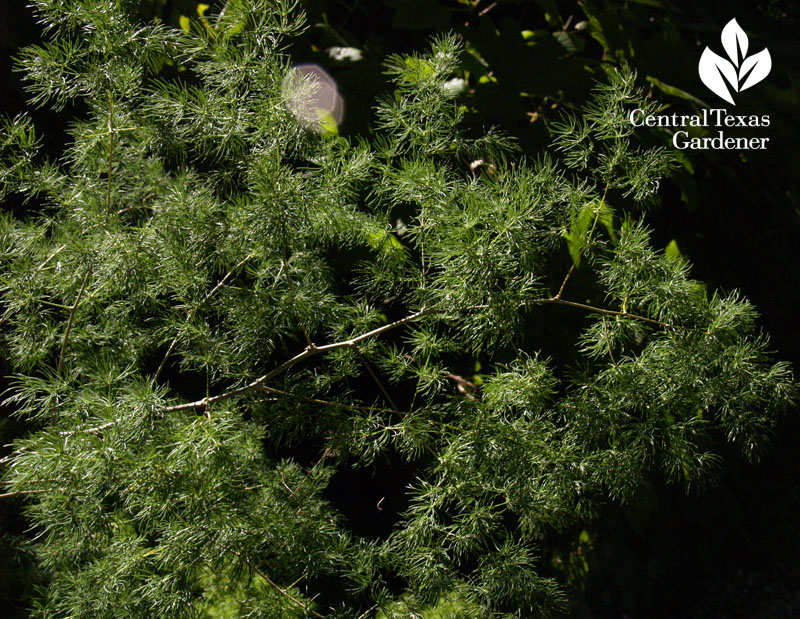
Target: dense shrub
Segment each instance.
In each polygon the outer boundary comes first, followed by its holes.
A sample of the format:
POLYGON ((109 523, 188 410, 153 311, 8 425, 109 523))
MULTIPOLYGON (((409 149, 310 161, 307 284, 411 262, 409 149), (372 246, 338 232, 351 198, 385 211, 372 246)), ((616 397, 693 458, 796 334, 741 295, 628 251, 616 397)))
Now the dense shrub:
POLYGON ((73 110, 68 143, 57 160, 41 157, 33 122, 24 115, 7 121, 2 136, 2 192, 31 200, 31 209, 0 218, 4 352, 16 374, 7 398, 31 429, 6 460, 8 493, 23 496, 37 539, 33 552, 48 586, 37 599, 40 617, 246 616, 407 617, 412 613, 521 617, 556 614, 569 608, 565 589, 537 550, 548 537, 591 520, 605 501, 635 501, 643 488, 664 482, 698 490, 715 479, 728 444, 753 462, 795 391, 788 367, 771 361, 752 306, 737 294, 711 294, 690 277, 687 260, 652 249, 644 217, 672 163, 666 151, 639 143, 625 115, 633 107, 655 109, 625 70, 609 69, 588 107, 555 125, 552 152, 525 159, 512 140, 493 130, 474 137, 461 130, 458 92, 448 86, 461 51, 454 37, 438 37, 425 54, 392 56, 387 68, 394 88, 378 105, 373 136, 361 143, 338 136, 329 119, 318 124, 294 117, 286 97, 308 97, 315 83, 285 84, 291 63, 283 49, 302 28, 302 17, 289 2, 229 2, 224 15, 195 20, 183 31, 143 21, 128 3, 93 0, 40 2, 35 5, 51 39, 21 52, 20 65, 34 103, 73 110), (385 528, 346 518, 349 502, 376 496, 375 516, 387 509, 385 528), (341 489, 348 477, 372 486, 349 497, 341 489))

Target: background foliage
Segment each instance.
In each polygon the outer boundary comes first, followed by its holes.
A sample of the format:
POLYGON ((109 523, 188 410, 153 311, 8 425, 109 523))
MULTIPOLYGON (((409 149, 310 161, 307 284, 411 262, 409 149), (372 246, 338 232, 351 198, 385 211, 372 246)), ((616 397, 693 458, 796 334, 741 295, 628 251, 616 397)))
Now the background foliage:
MULTIPOLYGON (((467 50, 458 72, 466 89, 460 97, 465 139, 482 135, 484 126, 497 125, 518 138, 521 151, 534 154, 543 148, 563 111, 577 111, 587 99, 594 79, 605 79, 605 67, 626 65, 636 69, 651 93, 675 111, 692 112, 708 100, 694 68, 702 45, 716 41, 722 25, 733 15, 772 52, 774 68, 770 78, 742 98, 741 106, 769 114, 781 134, 766 152, 742 156, 737 153, 676 153, 681 168, 665 183, 650 212, 654 246, 665 247, 672 242, 694 264, 692 273, 713 290, 740 288, 758 307, 780 357, 796 361, 797 234, 797 76, 787 70, 796 54, 795 19, 782 4, 752 5, 640 2, 520 3, 418 2, 307 2, 310 27, 288 50, 295 60, 312 60, 328 67, 339 81, 348 104, 342 136, 373 138, 375 97, 391 88, 382 70, 389 55, 426 49, 431 33, 453 30, 467 50), (361 61, 336 60, 328 50, 333 46, 359 49, 361 61)), ((797 571, 797 536, 791 516, 799 498, 796 482, 797 461, 791 446, 797 423, 788 419, 774 436, 772 454, 756 469, 740 467, 734 454, 725 454, 725 476, 703 495, 686 498, 679 489, 647 485, 630 504, 606 503, 590 524, 580 522, 546 538, 540 551, 550 575, 583 595, 582 612, 592 615, 644 614, 753 616, 757 607, 764 616, 777 615, 796 602, 786 584, 797 571), (762 605, 759 594, 779 608, 762 605)), ((309 478, 305 490, 328 486, 327 497, 358 535, 385 537, 406 507, 403 488, 417 477, 397 454, 366 467, 330 477, 309 478), (392 473, 394 493, 374 487, 392 473)), ((32 570, 18 498, 5 499, 7 599, 20 610, 29 603, 32 570)), ((531 341, 540 342, 559 365, 575 360, 575 342, 564 334, 575 333, 582 319, 570 320, 554 309, 543 313, 550 327, 530 330, 531 341)), ((141 3, 141 15, 175 27, 202 28, 202 16, 194 3, 141 3)), ((4 24, 20 24, 4 36, 7 54, 36 37, 27 9, 14 4, 17 15, 4 24)), ((30 110, 38 125, 44 127, 45 150, 58 154, 65 139, 61 116, 30 110)), ((291 323, 294 304, 325 305, 326 299, 296 299, 291 294, 269 319, 291 323)), ((199 251, 190 235, 160 240, 159 251, 199 251)), ((17 74, 3 79, 17 85, 6 93, 5 108, 13 113, 24 106, 17 74)), ((246 372, 260 363, 262 351, 246 351, 239 367, 219 368, 219 373, 246 372)), ((313 289, 317 267, 307 262, 294 265, 303 289, 313 289)), ((235 316, 235 334, 259 329, 259 314, 235 316)), ((67 103, 66 114, 86 118, 95 113, 98 127, 108 113, 67 103)), ((2 427, 6 441, 23 434, 27 426, 9 416, 2 427)), ((571 284, 583 293, 596 285, 588 271, 578 269, 571 284)), ((482 391, 500 407, 510 396, 487 381, 482 391)), ((186 368, 201 367, 212 361, 197 350, 183 357, 186 368)), ((234 151, 242 145, 218 143, 215 137, 195 147, 234 151)), ((104 159, 106 143, 101 139, 81 157, 104 159)), ((420 349, 442 345, 423 332, 413 344, 420 349)), ((291 488, 299 470, 289 465, 280 473, 291 488)), ((423 167, 403 170, 403 178, 428 178, 423 167)), ((456 374, 482 376, 474 359, 456 374)), ((311 454, 290 449, 282 454, 303 463, 311 454)), ((114 396, 133 399, 142 407, 149 396, 134 392, 114 396)), ((669 145, 667 135, 647 135, 650 145, 669 145)), ((454 263, 453 273, 462 277, 475 263, 454 263)), ((453 255, 435 259, 457 261, 463 250, 448 240, 453 255)), ((228 485, 238 474, 227 479, 219 479, 219 491, 235 497, 228 485)), ((58 330, 43 335, 39 346, 53 346, 58 330)), ((37 208, 6 202, 17 216, 37 208)), ((441 388, 434 371, 429 374, 431 394, 441 388)), ((68 288, 75 292, 81 285, 80 269, 68 288)), ((387 263, 393 259, 392 240, 383 250, 387 263)), ((213 211, 213 201, 201 195, 197 200, 213 211)), ((237 342, 217 340, 215 346, 237 347, 237 342)), ((507 369, 509 376, 525 368, 511 364, 507 369)), ((461 601, 437 600, 440 609, 461 601)), ((243 453, 238 465, 246 468, 249 456, 243 453)), ((177 315, 171 329, 180 328, 183 318, 177 315)), ((540 368, 532 357, 526 372, 540 368)), ((226 597, 208 605, 224 608, 226 597)), ((192 177, 174 181, 192 187, 192 177)), ((392 611, 405 613, 400 600, 392 611)), ((465 336, 481 331, 475 323, 465 336)), ((191 425, 174 432, 195 431, 191 425)))

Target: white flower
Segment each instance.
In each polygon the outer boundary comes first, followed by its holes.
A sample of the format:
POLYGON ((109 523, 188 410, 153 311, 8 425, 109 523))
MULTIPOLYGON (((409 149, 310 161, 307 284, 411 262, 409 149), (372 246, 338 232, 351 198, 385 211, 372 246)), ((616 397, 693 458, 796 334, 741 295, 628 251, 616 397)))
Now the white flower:
POLYGON ((462 93, 467 89, 467 85, 465 80, 461 78, 453 78, 444 83, 442 89, 446 95, 452 96, 456 96, 462 93))
POLYGON ((332 60, 339 61, 358 62, 363 58, 363 54, 360 49, 352 47, 329 47, 326 51, 332 60))

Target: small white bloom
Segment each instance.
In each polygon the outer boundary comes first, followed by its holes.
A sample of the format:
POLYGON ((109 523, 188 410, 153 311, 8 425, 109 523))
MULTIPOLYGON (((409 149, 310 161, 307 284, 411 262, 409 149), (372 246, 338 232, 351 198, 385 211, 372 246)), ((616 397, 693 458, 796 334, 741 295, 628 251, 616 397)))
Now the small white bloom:
POLYGON ((358 62, 363 58, 363 54, 360 49, 352 47, 329 47, 326 51, 331 58, 336 61, 341 61, 358 62))
POLYGON ((461 94, 467 89, 467 85, 465 80, 461 78, 453 78, 444 83, 442 88, 445 94, 452 96, 456 96, 461 94))

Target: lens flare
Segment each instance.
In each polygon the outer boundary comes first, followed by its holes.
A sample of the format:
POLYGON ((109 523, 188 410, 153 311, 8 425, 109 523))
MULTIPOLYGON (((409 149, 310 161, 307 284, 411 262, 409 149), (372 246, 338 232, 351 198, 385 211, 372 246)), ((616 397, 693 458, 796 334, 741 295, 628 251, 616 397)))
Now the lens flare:
POLYGON ((322 134, 337 133, 344 114, 344 101, 333 78, 321 67, 315 64, 301 64, 293 66, 283 80, 281 90, 284 103, 291 112, 306 129, 322 134))

